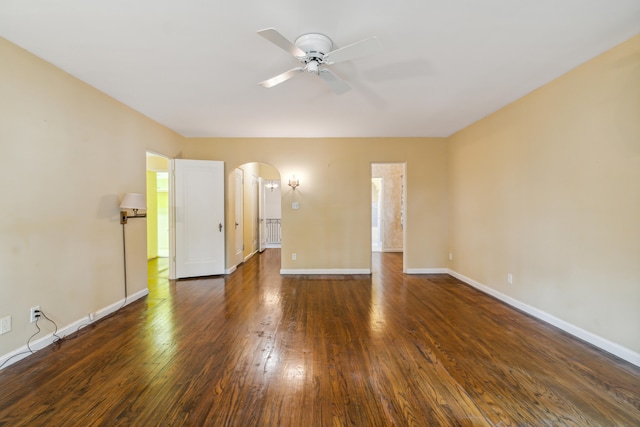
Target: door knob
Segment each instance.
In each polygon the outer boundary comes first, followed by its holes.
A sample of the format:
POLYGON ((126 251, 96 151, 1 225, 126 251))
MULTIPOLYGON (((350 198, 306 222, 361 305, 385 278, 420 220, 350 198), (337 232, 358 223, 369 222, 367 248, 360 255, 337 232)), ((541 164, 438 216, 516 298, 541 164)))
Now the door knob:
POLYGON ((221 232, 223 227, 221 223, 219 223, 219 231, 221 232))

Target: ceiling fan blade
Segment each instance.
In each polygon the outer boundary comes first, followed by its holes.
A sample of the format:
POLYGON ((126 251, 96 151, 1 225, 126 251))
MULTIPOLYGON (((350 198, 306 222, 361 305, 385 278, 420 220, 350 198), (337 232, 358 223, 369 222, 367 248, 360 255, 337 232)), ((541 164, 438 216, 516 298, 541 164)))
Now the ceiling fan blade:
POLYGON ((319 77, 324 80, 334 93, 339 95, 344 93, 350 90, 351 88, 348 84, 337 76, 332 72, 327 69, 321 69, 318 74, 319 77))
POLYGON ((328 64, 337 63, 358 58, 376 53, 382 50, 382 46, 376 37, 371 37, 335 50, 330 52, 324 56, 324 62, 328 64))
POLYGON ((306 53, 292 43, 275 29, 273 28, 268 28, 258 31, 258 34, 266 39, 289 53, 295 57, 304 57, 306 53))
POLYGON ((305 70, 301 67, 297 67, 290 70, 273 77, 267 80, 263 81, 258 84, 266 88, 270 88, 283 82, 290 79, 305 70))

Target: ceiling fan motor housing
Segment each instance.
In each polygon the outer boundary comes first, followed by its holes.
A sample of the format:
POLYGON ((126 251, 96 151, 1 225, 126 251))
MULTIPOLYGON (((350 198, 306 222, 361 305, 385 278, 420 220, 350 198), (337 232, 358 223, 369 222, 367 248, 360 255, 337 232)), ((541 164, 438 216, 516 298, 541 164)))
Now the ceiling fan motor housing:
POLYGON ((264 38, 288 53, 303 65, 292 69, 259 83, 262 87, 270 88, 294 77, 304 72, 314 74, 324 81, 334 93, 340 95, 350 90, 350 86, 325 66, 340 62, 347 61, 377 52, 382 48, 376 37, 371 37, 333 51, 333 41, 324 34, 316 33, 308 33, 300 36, 292 43, 274 28, 267 28, 257 32, 264 38))
POLYGON ((323 64, 324 56, 331 51, 333 44, 330 38, 322 34, 316 33, 309 33, 300 36, 295 41, 295 46, 297 47, 307 54, 304 63, 309 63, 313 61, 317 62, 319 64, 323 64))

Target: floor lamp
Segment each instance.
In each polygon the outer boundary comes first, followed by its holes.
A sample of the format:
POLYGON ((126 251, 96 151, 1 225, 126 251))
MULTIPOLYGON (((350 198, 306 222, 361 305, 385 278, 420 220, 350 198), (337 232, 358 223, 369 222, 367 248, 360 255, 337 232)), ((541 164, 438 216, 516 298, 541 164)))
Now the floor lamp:
POLYGON ((134 193, 126 193, 120 205, 121 210, 120 215, 120 222, 122 225, 123 247, 124 273, 124 280, 125 304, 128 296, 127 283, 126 247, 125 232, 125 226, 130 218, 142 218, 146 217, 146 214, 138 214, 139 209, 146 210, 146 197, 144 194, 134 193), (134 215, 130 216, 129 217, 127 209, 133 210, 134 215))

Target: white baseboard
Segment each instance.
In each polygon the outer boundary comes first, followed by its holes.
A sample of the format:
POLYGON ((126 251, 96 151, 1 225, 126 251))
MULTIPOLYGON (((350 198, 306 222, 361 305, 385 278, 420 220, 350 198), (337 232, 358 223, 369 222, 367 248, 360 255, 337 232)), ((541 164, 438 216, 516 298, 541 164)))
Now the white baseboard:
POLYGON ((266 243, 266 248, 281 248, 281 243, 266 243))
POLYGON ((406 272, 406 274, 448 274, 449 270, 446 268, 408 268, 406 272))
POLYGON ((257 250, 253 252, 248 255, 244 258, 244 262, 246 262, 251 258, 257 253, 259 252, 257 250))
POLYGON ((231 274, 237 270, 237 265, 235 265, 227 269, 225 269, 225 274, 231 274))
MULTIPOLYGON (((149 293, 148 289, 144 289, 129 296, 128 297, 110 305, 95 312, 93 320, 90 319, 89 315, 73 322, 61 328, 57 331, 56 335, 63 338, 115 312, 121 308, 145 296, 149 293)), ((28 348, 26 344, 25 345, 7 354, 0 356, 0 365, 7 361, 3 368, 11 365, 31 355, 30 347, 33 352, 38 351, 52 344, 57 338, 51 333, 30 343, 28 348)))
POLYGON ((558 328, 572 335, 637 366, 640 366, 640 354, 567 322, 541 310, 508 296, 496 290, 449 269, 449 274, 479 290, 500 300, 518 309, 558 328))
POLYGON ((371 274, 371 269, 281 269, 280 272, 281 275, 299 275, 303 274, 312 275, 350 275, 367 274, 371 274))

